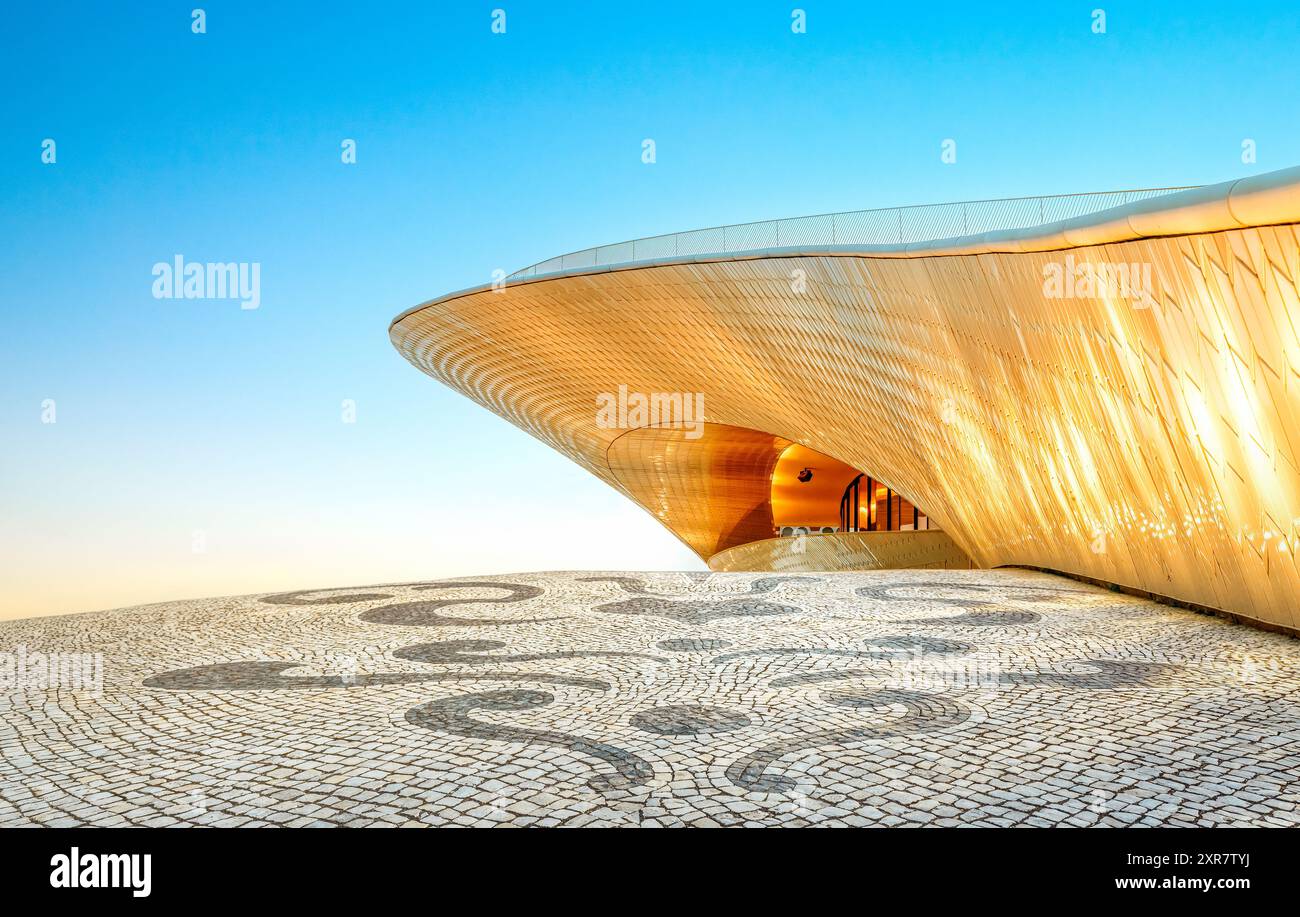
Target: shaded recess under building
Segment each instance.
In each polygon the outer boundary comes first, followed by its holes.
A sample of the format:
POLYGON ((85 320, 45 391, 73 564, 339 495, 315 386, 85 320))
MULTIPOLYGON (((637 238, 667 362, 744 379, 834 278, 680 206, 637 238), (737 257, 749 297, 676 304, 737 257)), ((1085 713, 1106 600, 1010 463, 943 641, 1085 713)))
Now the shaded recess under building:
POLYGON ((717 570, 1023 565, 1068 573, 1294 630, 1299 623, 1300 492, 1300 168, 1212 186, 964 203, 811 217, 680 233, 576 252, 517 272, 504 284, 479 286, 416 306, 393 321, 389 337, 407 360, 565 454, 649 511, 717 570), (596 406, 615 391, 678 394, 704 408, 691 422, 601 423, 596 406))
POLYGON ((716 570, 806 569, 827 562, 829 545, 817 544, 811 556, 803 557, 820 536, 843 535, 834 541, 859 551, 854 567, 968 567, 966 555, 919 508, 881 482, 843 462, 782 437, 730 425, 703 423, 698 428, 646 427, 626 431, 610 444, 605 457, 616 484, 654 515, 716 570), (780 565, 765 562, 765 557, 789 555, 780 565), (921 538, 899 538, 900 532, 926 532, 921 538), (766 547, 741 551, 733 549, 763 541, 766 547))

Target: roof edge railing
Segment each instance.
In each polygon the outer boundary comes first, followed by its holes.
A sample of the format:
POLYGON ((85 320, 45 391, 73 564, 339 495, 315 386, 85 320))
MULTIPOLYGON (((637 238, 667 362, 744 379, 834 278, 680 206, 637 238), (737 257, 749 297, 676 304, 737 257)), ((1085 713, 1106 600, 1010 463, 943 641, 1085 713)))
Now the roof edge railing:
POLYGON ((901 245, 966 236, 994 231, 1030 229, 1099 212, 1130 203, 1205 186, 1168 187, 901 206, 741 223, 653 236, 584 249, 538 262, 508 275, 509 281, 559 272, 683 256, 740 253, 781 248, 850 245, 901 245))

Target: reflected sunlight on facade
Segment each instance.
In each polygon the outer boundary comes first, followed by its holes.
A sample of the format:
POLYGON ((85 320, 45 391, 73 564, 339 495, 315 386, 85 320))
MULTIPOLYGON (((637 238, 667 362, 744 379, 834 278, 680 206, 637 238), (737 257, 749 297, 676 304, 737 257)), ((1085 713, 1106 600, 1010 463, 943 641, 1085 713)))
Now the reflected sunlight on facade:
POLYGON ((1286 628, 1297 627, 1295 546, 1300 505, 1298 290, 1300 169, 1172 193, 1053 223, 936 241, 726 251, 525 273, 504 289, 477 288, 429 302, 400 316, 391 327, 392 342, 412 363, 550 444, 644 507, 715 568, 728 566, 719 555, 759 541, 773 543, 747 552, 744 569, 843 568, 968 563, 978 566, 1026 565, 1082 576, 1286 628), (640 391, 701 392, 708 434, 690 443, 679 430, 604 430, 592 423, 592 403, 601 393, 621 384, 640 391), (952 547, 939 561, 883 551, 807 550, 807 540, 834 533, 839 546, 921 530, 921 521, 952 547), (870 508, 863 522, 859 476, 868 483, 868 503, 887 493, 883 520, 870 508), (836 515, 852 495, 856 509, 836 515))

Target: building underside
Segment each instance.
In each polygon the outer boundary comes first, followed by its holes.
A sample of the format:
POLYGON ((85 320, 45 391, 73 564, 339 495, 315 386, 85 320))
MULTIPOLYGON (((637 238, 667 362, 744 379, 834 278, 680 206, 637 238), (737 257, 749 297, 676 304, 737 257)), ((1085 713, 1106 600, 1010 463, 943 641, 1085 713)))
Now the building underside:
POLYGON ((394 345, 414 365, 549 444, 645 508, 716 570, 1026 565, 1094 579, 1292 630, 1300 626, 1296 556, 1300 531, 1300 169, 1288 171, 1159 197, 1058 223, 916 244, 789 248, 697 255, 565 270, 452 294, 409 310, 389 330, 394 345), (703 410, 683 424, 622 406, 638 396, 674 396, 703 410), (1142 277, 1140 294, 1111 282, 1119 265, 1142 277), (619 401, 616 423, 600 407, 619 401))

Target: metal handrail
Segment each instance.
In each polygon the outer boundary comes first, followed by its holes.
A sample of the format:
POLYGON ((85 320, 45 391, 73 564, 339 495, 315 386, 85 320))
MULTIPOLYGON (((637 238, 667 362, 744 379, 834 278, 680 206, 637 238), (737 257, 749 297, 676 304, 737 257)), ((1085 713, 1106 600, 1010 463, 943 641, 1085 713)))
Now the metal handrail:
POLYGON ((585 249, 541 261, 508 275, 511 280, 570 270, 686 256, 735 253, 792 247, 905 244, 966 236, 990 231, 1029 229, 1200 186, 1173 187, 982 200, 883 208, 742 223, 653 236, 585 249))

